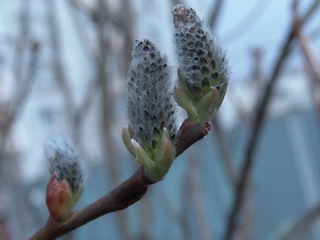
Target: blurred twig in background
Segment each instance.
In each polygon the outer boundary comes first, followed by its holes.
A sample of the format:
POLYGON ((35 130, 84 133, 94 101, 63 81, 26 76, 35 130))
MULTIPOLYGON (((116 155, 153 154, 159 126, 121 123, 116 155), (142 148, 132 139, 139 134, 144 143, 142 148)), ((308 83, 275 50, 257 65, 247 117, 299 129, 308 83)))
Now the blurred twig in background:
MULTIPOLYGON (((223 239, 228 240, 232 239, 233 234, 236 230, 238 223, 245 194, 249 179, 254 162, 254 155, 257 145, 258 145, 262 127, 264 123, 268 105, 271 98, 274 87, 283 68, 285 61, 289 55, 291 51, 291 44, 294 38, 295 25, 292 25, 287 35, 285 36, 284 41, 278 56, 277 57, 274 65, 271 71, 270 77, 268 78, 266 87, 259 103, 256 109, 255 120, 254 120, 251 132, 245 152, 239 179, 236 190, 235 199, 231 208, 230 214, 227 221, 225 233, 223 239)), ((306 23, 313 14, 320 4, 320 0, 315 0, 311 5, 305 14, 301 21, 301 26, 306 23)))
POLYGON ((319 95, 320 91, 320 63, 319 58, 317 58, 311 46, 310 39, 303 33, 303 29, 301 27, 301 20, 298 13, 298 2, 294 0, 292 13, 293 17, 293 23, 295 27, 295 34, 298 41, 306 63, 306 71, 309 76, 310 84, 309 82, 311 97, 314 103, 314 105, 320 119, 320 99, 319 95))
POLYGON ((310 210, 293 224, 291 228, 284 233, 278 238, 276 239, 281 240, 289 240, 295 238, 300 237, 312 227, 312 225, 316 223, 320 216, 320 204, 319 204, 314 207, 314 208, 310 210))

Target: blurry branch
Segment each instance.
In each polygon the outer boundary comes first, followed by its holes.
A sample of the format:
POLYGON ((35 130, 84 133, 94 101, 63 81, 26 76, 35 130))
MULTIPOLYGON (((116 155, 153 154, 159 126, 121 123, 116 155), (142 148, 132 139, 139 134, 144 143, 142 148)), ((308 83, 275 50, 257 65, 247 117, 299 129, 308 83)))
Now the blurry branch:
POLYGON ((21 82, 17 87, 15 97, 10 106, 4 110, 6 117, 3 122, 0 122, 0 130, 1 134, 0 141, 0 161, 4 152, 6 143, 6 139, 14 123, 21 112, 31 91, 31 87, 36 75, 37 68, 39 56, 39 44, 36 42, 32 42, 30 48, 30 59, 27 67, 27 71, 26 75, 21 82))
MULTIPOLYGON (((239 180, 237 186, 235 197, 227 222, 225 231, 223 239, 228 240, 232 239, 234 231, 236 231, 243 203, 250 174, 254 164, 254 156, 256 148, 258 144, 261 133, 262 127, 264 123, 265 117, 275 84, 276 83, 283 68, 285 61, 289 55, 291 51, 291 44, 294 38, 295 25, 292 25, 285 39, 278 56, 273 67, 265 89, 260 102, 257 106, 256 111, 256 117, 254 121, 248 143, 245 151, 242 169, 241 170, 239 180)), ((317 9, 320 3, 320 0, 317 0, 313 2, 301 21, 301 25, 302 27, 317 9)))
POLYGON ((58 28, 57 15, 56 13, 57 11, 54 1, 47 1, 47 20, 49 32, 49 39, 52 51, 52 68, 54 79, 57 83, 59 87, 64 98, 65 103, 66 107, 66 111, 69 115, 69 117, 71 120, 74 113, 74 104, 70 87, 69 87, 65 73, 63 65, 63 59, 61 55, 61 46, 60 37, 61 35, 58 28))
POLYGON ((85 14, 87 16, 91 18, 92 18, 93 14, 93 13, 92 9, 88 8, 81 0, 67 0, 70 5, 75 9, 76 9, 81 12, 85 14))
POLYGON ((163 188, 159 187, 158 187, 157 191, 158 199, 161 199, 162 203, 161 205, 163 206, 165 210, 168 215, 171 215, 170 219, 174 219, 180 226, 181 233, 183 237, 184 240, 187 240, 192 239, 191 230, 191 228, 188 223, 188 211, 190 210, 189 205, 189 201, 185 200, 189 198, 189 185, 187 184, 183 184, 182 193, 182 198, 181 205, 181 209, 179 212, 175 210, 170 201, 169 201, 163 188))
POLYGON ((300 19, 298 15, 297 9, 297 5, 295 4, 294 3, 293 10, 293 17, 294 31, 296 38, 297 38, 301 48, 303 54, 315 78, 314 78, 319 84, 320 82, 320 70, 319 65, 320 67, 320 61, 314 56, 309 39, 305 36, 301 27, 300 19))
MULTIPOLYGON (((97 218, 106 214, 124 209, 140 200, 144 195, 147 189, 148 185, 153 184, 150 180, 146 178, 143 168, 141 166, 133 175, 113 190, 103 197, 79 211, 74 213, 65 223, 59 223, 54 221, 50 216, 45 226, 32 236, 28 240, 52 240, 57 238, 97 218)), ((176 149, 176 157, 183 153, 186 149, 207 135, 211 127, 208 123, 200 122, 199 123, 191 122, 186 119, 181 126, 174 141, 174 145, 176 149)))
POLYGON ((250 29, 259 19, 268 8, 268 6, 272 1, 273 0, 266 1, 262 0, 260 1, 256 1, 256 4, 242 20, 240 20, 238 24, 221 37, 223 42, 229 44, 235 41, 241 37, 243 35, 250 30, 250 29))
POLYGON ((223 4, 225 3, 225 0, 215 0, 215 5, 214 3, 213 8, 209 17, 209 24, 210 28, 214 30, 217 24, 222 11, 223 4))
MULTIPOLYGON (((96 94, 98 84, 96 80, 90 81, 89 82, 87 87, 82 101, 79 106, 76 106, 73 98, 71 89, 68 83, 67 77, 65 73, 63 62, 63 58, 61 55, 61 42, 60 37, 61 35, 58 27, 58 23, 57 10, 54 1, 47 1, 47 17, 51 48, 53 57, 52 61, 52 65, 53 75, 57 84, 61 91, 65 103, 66 109, 67 114, 69 119, 73 137, 77 143, 80 141, 80 130, 81 124, 84 119, 85 114, 87 113, 96 94)), ((95 53, 90 50, 90 43, 87 37, 87 33, 85 33, 83 27, 79 27, 79 19, 76 19, 76 16, 73 15, 74 25, 78 26, 76 28, 82 47, 89 57, 88 58, 94 62, 98 61, 95 53)))
POLYGON ((24 50, 27 48, 30 29, 30 5, 29 0, 25 1, 20 2, 21 6, 21 7, 18 18, 19 22, 18 36, 16 40, 16 42, 14 54, 14 61, 13 59, 14 65, 13 71, 15 78, 15 82, 17 85, 21 84, 23 71, 24 50))
POLYGON ((124 59, 123 68, 123 72, 125 75, 128 69, 131 56, 131 52, 133 40, 134 19, 132 5, 133 4, 131 0, 123 0, 122 3, 122 11, 125 16, 122 20, 123 22, 122 27, 124 35, 124 44, 123 51, 124 59))
POLYGON ((5 220, 0 216, 0 235, 2 240, 11 240, 13 239, 10 233, 9 228, 5 220))
POLYGON ((220 153, 222 161, 222 165, 225 171, 226 176, 229 182, 232 189, 234 190, 236 185, 236 173, 233 164, 232 156, 231 155, 231 151, 228 146, 227 142, 225 138, 225 134, 219 118, 219 114, 217 114, 212 120, 212 124, 214 127, 215 133, 216 134, 212 135, 216 140, 218 146, 218 150, 220 153))
POLYGON ((172 6, 175 6, 179 4, 184 4, 185 1, 183 0, 171 0, 172 6))
POLYGON ((20 114, 24 104, 25 104, 27 98, 31 91, 31 86, 35 79, 38 65, 39 57, 39 50, 40 46, 38 42, 32 42, 30 45, 30 49, 31 55, 27 68, 27 72, 25 77, 23 81, 20 85, 17 90, 17 94, 15 100, 13 104, 12 113, 12 121, 16 118, 18 114, 20 114))
POLYGON ((195 219, 195 224, 194 224, 197 228, 197 236, 199 236, 199 239, 206 240, 212 240, 214 239, 212 235, 211 230, 206 213, 207 213, 204 203, 204 198, 203 200, 204 195, 203 191, 201 187, 199 172, 199 165, 198 158, 197 160, 195 154, 192 150, 188 153, 189 163, 189 168, 187 172, 188 173, 187 180, 189 187, 189 197, 191 197, 192 205, 194 209, 194 213, 195 219))
POLYGON ((318 204, 312 209, 294 223, 291 228, 279 237, 278 240, 288 240, 301 236, 309 230, 316 222, 320 217, 320 204, 318 204))
POLYGON ((153 217, 152 214, 152 208, 150 199, 149 195, 145 195, 145 197, 141 200, 140 207, 140 232, 137 238, 135 239, 144 240, 148 240, 152 239, 152 228, 151 226, 153 217))
POLYGON ((73 24, 75 27, 76 33, 79 41, 84 52, 87 57, 88 60, 95 61, 96 55, 97 53, 94 52, 91 46, 92 42, 91 44, 89 36, 88 28, 84 27, 83 25, 81 16, 87 16, 88 12, 90 12, 90 10, 88 10, 83 7, 80 7, 76 4, 80 4, 80 1, 76 1, 76 2, 72 0, 67 0, 68 7, 69 13, 73 22, 73 24))
MULTIPOLYGON (((96 18, 94 22, 98 41, 98 54, 96 66, 97 80, 101 89, 100 101, 101 113, 101 146, 104 152, 106 168, 108 171, 108 176, 110 177, 110 181, 113 186, 116 186, 120 181, 121 172, 118 166, 119 160, 118 150, 113 137, 114 100, 115 98, 112 89, 112 84, 111 80, 112 73, 107 65, 112 53, 110 40, 112 32, 112 22, 109 21, 110 8, 108 8, 107 3, 103 0, 98 0, 95 12, 96 18)), ((130 232, 126 215, 123 211, 116 215, 119 222, 119 233, 123 239, 132 239, 130 232)))
POLYGON ((303 34, 303 29, 301 29, 300 22, 301 21, 298 12, 298 2, 294 0, 293 5, 292 14, 293 20, 292 20, 295 27, 295 34, 297 38, 304 57, 305 58, 306 66, 307 64, 306 70, 310 80, 310 88, 311 96, 317 111, 319 118, 320 116, 320 99, 317 93, 320 89, 320 63, 319 59, 315 56, 314 52, 311 47, 311 43, 307 36, 303 34))

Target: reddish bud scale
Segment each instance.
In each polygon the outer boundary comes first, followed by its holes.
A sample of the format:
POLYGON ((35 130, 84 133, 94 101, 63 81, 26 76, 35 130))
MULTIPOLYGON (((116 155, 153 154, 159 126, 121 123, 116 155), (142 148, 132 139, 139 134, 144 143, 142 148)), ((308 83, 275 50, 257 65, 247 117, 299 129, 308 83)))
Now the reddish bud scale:
POLYGON ((58 181, 56 178, 55 174, 52 174, 51 177, 50 181, 47 186, 47 188, 46 203, 49 210, 51 216, 55 221, 62 222, 66 221, 69 217, 71 213, 70 212, 70 207, 72 195, 71 192, 69 185, 66 181, 58 181))

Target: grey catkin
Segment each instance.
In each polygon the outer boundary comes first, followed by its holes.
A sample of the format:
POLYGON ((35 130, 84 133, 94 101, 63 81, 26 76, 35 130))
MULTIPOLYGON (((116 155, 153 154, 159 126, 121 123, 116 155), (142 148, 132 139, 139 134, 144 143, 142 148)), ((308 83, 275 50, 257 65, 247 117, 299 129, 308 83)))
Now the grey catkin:
POLYGON ((129 124, 130 129, 132 133, 132 137, 142 145, 146 145, 154 147, 158 142, 164 128, 165 127, 169 132, 171 137, 173 138, 176 131, 175 104, 172 94, 171 71, 166 57, 161 55, 153 43, 148 40, 135 40, 132 55, 132 59, 128 73, 127 86, 128 92, 127 105, 129 124))
POLYGON ((203 87, 211 85, 218 88, 222 87, 226 87, 229 72, 226 60, 225 54, 218 45, 210 30, 207 28, 199 18, 193 9, 180 4, 175 7, 172 12, 174 17, 175 39, 179 64, 181 69, 187 80, 186 84, 190 91, 197 93, 202 91, 203 87))
POLYGON ((51 174, 55 174, 57 181, 67 181, 69 185, 74 193, 83 188, 85 177, 85 169, 83 161, 80 157, 77 151, 70 140, 64 137, 53 137, 46 140, 44 147, 45 156, 48 162, 49 171, 51 174))

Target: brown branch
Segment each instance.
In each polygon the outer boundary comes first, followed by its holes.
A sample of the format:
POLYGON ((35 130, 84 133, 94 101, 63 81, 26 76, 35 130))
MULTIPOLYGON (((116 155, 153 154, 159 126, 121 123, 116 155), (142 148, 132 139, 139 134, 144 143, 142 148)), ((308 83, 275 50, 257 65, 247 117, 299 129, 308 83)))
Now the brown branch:
POLYGON ((296 4, 293 8, 293 18, 294 30, 295 35, 297 38, 306 61, 310 67, 310 69, 314 75, 314 79, 319 83, 320 83, 320 72, 319 65, 320 67, 320 62, 316 57, 313 52, 311 48, 309 39, 305 36, 301 28, 300 19, 297 12, 297 8, 296 4))
POLYGON ((313 226, 320 217, 320 204, 319 204, 309 211, 294 223, 291 228, 279 237, 278 240, 288 240, 293 239, 293 237, 301 236, 304 233, 313 226))
MULTIPOLYGON (((64 223, 55 222, 52 218, 49 218, 45 226, 32 236, 28 240, 53 240, 97 218, 106 214, 124 209, 135 203, 141 199, 145 193, 149 185, 153 184, 145 175, 142 167, 140 167, 132 176, 106 195, 83 209, 75 213, 64 223)), ((189 147, 196 142, 200 140, 207 135, 211 127, 208 123, 201 122, 199 123, 190 122, 187 118, 181 126, 174 141, 174 144, 176 148, 176 158, 189 147)))
MULTIPOLYGON (((250 174, 254 164, 254 156, 261 134, 261 130, 264 123, 267 110, 273 91, 273 89, 283 68, 285 61, 289 55, 291 51, 290 47, 292 42, 294 38, 294 26, 291 26, 290 30, 287 35, 281 49, 279 56, 278 56, 268 81, 266 87, 256 111, 256 117, 253 123, 253 125, 247 146, 245 151, 244 158, 239 180, 237 186, 235 198, 227 221, 227 226, 224 235, 223 239, 228 240, 232 239, 234 233, 237 227, 240 213, 242 208, 243 203, 250 174)), ((308 20, 315 11, 320 4, 320 0, 315 0, 311 5, 301 22, 301 26, 308 20)))

